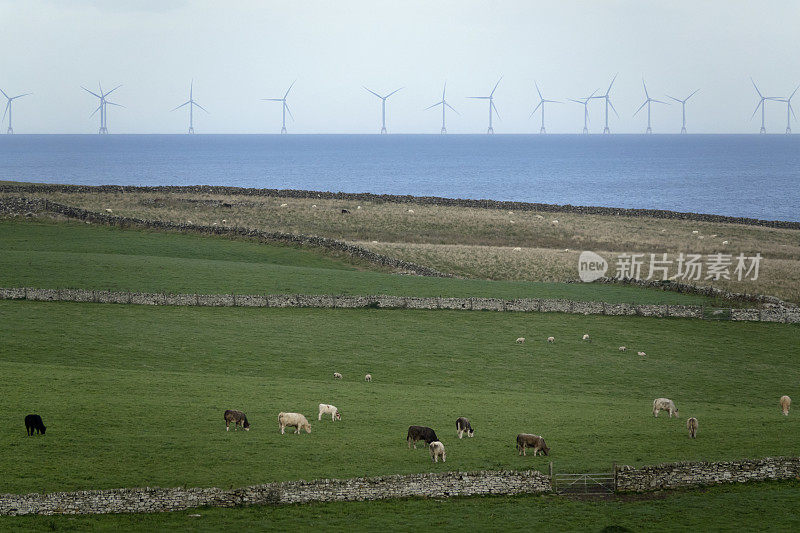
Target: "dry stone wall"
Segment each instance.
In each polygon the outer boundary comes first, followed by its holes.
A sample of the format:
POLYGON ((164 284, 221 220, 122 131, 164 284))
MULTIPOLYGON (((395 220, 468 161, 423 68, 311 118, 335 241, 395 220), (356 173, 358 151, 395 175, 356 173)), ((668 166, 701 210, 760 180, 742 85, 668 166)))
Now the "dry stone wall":
POLYGON ((214 488, 139 488, 22 495, 6 494, 0 495, 0 515, 27 515, 133 513, 148 513, 185 510, 202 506, 225 507, 252 505, 375 500, 414 497, 443 497, 500 494, 529 494, 549 492, 551 488, 550 477, 537 471, 480 471, 476 472, 452 472, 345 479, 328 479, 309 481, 278 482, 230 490, 214 488))
MULTIPOLYGON (((191 294, 177 294, 122 292, 68 289, 0 288, 0 300, 60 301, 152 305, 225 307, 329 308, 352 309, 358 308, 491 311, 498 312, 555 312, 586 315, 631 316, 635 315, 662 318, 675 318, 716 319, 712 312, 708 317, 701 306, 617 304, 553 299, 525 299, 507 300, 491 298, 458 298, 389 296, 283 295, 191 294)), ((772 322, 796 324, 800 323, 800 309, 723 309, 729 315, 731 320, 772 322)))

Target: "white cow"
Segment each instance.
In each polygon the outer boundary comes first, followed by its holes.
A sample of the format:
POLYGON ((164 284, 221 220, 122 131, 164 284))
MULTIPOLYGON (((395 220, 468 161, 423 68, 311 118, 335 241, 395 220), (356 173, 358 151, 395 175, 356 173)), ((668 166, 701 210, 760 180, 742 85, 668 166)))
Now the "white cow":
POLYGON ((525 342, 525 338, 523 337, 518 337, 515 342, 518 344, 523 344, 525 342))
POLYGON ((553 343, 555 342, 555 338, 552 336, 551 336, 547 338, 547 342, 549 343, 553 343))
POLYGON ((659 412, 663 410, 668 412, 670 418, 679 416, 678 410, 672 400, 665 398, 658 398, 653 401, 653 411, 654 417, 657 417, 659 412))
POLYGON ((310 425, 305 416, 299 413, 290 413, 280 412, 278 418, 281 434, 285 434, 285 427, 295 427, 296 429, 295 434, 299 434, 301 429, 305 429, 306 433, 311 433, 310 425))
POLYGON ((341 379, 343 378, 342 374, 338 372, 334 372, 333 375, 334 379, 341 379))
POLYGON ((364 379, 365 379, 366 382, 370 382, 372 381, 372 377, 371 374, 366 374, 364 379))
POLYGON ((341 415, 337 408, 333 405, 320 403, 319 406, 318 420, 321 420, 323 414, 330 414, 333 421, 337 420, 341 420, 341 415))
POLYGON ((431 458, 433 462, 438 462, 438 458, 441 457, 443 462, 446 462, 446 454, 444 446, 441 442, 437 440, 430 443, 429 447, 430 451, 431 458))

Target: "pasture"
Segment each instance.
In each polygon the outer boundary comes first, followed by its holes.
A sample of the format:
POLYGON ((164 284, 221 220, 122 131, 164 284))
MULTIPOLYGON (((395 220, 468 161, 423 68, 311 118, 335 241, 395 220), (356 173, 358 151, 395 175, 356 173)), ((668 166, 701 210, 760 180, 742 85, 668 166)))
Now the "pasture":
POLYGON ((152 485, 233 487, 270 481, 453 470, 546 468, 551 459, 557 471, 607 470, 613 461, 634 465, 683 460, 716 460, 800 454, 800 426, 796 411, 782 417, 777 400, 783 393, 800 399, 797 365, 800 328, 779 324, 541 314, 441 311, 197 308, 0 301, 0 373, 0 396, 6 401, 0 417, 0 491, 13 493, 152 485), (447 463, 431 463, 427 449, 407 450, 404 434, 411 423, 431 426, 447 448, 447 463), (517 457, 513 440, 519 431, 541 434, 552 449, 550 457, 517 457), (312 434, 278 434, 277 412, 298 410, 311 420, 312 434), (661 395, 676 401, 680 419, 652 418, 652 399, 661 395), (251 423, 251 431, 225 431, 224 409, 242 409, 251 423), (45 437, 26 437, 23 418, 28 412, 41 414, 48 429, 45 437), (342 413, 341 422, 317 421, 317 403, 334 403, 342 413), (455 418, 469 416, 476 431, 473 439, 456 439, 455 418), (693 415, 701 421, 697 440, 688 439, 684 421, 693 415), (582 333, 590 333, 592 342, 581 341, 582 333), (368 371, 374 378, 370 384, 362 380, 368 371), (513 342, 522 335, 528 339, 524 345, 513 342), (334 381, 334 370, 345 376, 334 381))

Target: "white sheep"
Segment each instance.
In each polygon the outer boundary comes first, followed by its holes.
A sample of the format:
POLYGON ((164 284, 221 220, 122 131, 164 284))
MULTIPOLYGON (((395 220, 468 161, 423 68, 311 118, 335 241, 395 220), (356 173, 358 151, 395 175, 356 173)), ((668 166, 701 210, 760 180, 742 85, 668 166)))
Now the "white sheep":
POLYGON ((366 382, 370 382, 372 381, 372 377, 370 373, 366 374, 364 379, 365 379, 366 382))
POLYGON ((643 357, 647 355, 644 351, 638 351, 637 354, 638 355, 643 357))
POLYGON ((590 337, 588 333, 587 333, 582 336, 582 340, 586 341, 590 340, 590 337))
POLYGON ((312 207, 313 208, 317 208, 317 205, 316 204, 312 204, 311 208, 312 207))
POLYGON ((112 209, 108 208, 107 209, 106 207, 105 212, 111 214, 109 213, 113 213, 112 209))
POLYGON ((547 342, 549 343, 553 343, 555 342, 555 338, 552 336, 551 336, 547 338, 547 342))
POLYGON ((429 446, 431 458, 433 462, 438 462, 438 458, 441 457, 443 462, 446 462, 446 454, 444 446, 441 442, 437 440, 430 443, 429 446))
POLYGON ((551 225, 554 226, 558 226, 559 222, 558 220, 554 219, 551 221, 551 225))
POLYGON ((523 344, 525 342, 525 338, 523 337, 518 337, 515 342, 518 344, 523 344))
POLYGON ((338 372, 334 372, 333 375, 334 379, 341 379, 343 378, 342 374, 338 372))
POLYGON ((333 405, 320 403, 318 407, 319 407, 318 420, 321 420, 323 414, 330 414, 332 421, 341 420, 341 416, 339 410, 333 405))
POLYGON ((722 245, 728 245, 729 243, 729 241, 725 240, 723 242, 722 240, 722 245))
POLYGON ((283 203, 279 206, 282 207, 287 207, 288 204, 287 203, 283 203))
POLYGON ((514 246, 513 251, 518 252, 522 250, 522 248, 520 247, 515 247, 514 246))
POLYGON ((692 234, 699 234, 699 231, 698 230, 694 230, 693 229, 692 234))
POLYGON ((408 209, 407 212, 411 214, 414 214, 414 210, 412 209, 408 209))
POLYGON ((627 350, 626 346, 620 346, 619 349, 619 351, 624 352, 627 350))
POLYGON ((791 398, 787 395, 785 395, 780 398, 780 404, 783 415, 788 416, 789 411, 791 403, 791 398))
POLYGON ((357 209, 359 210, 363 208, 359 205, 358 207, 357 205, 357 209))

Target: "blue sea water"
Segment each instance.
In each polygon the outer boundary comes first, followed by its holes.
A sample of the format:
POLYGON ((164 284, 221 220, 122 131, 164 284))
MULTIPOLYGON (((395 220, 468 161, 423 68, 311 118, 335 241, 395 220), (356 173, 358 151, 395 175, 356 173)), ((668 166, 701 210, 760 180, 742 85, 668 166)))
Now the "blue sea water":
POLYGON ((159 185, 203 184, 266 188, 282 188, 494 199, 580 205, 665 209, 777 220, 800 221, 800 136, 769 135, 608 135, 495 135, 285 135, 18 135, 0 137, 0 179, 7 180, 96 185, 103 184, 159 185))

